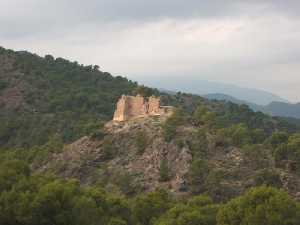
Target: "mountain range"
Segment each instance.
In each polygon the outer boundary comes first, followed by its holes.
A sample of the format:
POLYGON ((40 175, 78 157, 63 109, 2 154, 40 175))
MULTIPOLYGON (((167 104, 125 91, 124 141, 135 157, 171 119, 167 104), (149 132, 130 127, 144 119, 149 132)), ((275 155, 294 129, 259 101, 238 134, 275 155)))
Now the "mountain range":
POLYGON ((173 77, 175 78, 169 79, 163 78, 147 80, 147 78, 140 79, 139 82, 144 83, 149 86, 152 86, 158 88, 175 92, 182 92, 196 94, 201 96, 213 93, 221 93, 225 95, 232 96, 241 100, 259 105, 267 105, 273 102, 280 102, 289 103, 289 101, 275 94, 262 90, 251 88, 247 88, 236 86, 236 85, 219 82, 213 82, 204 80, 196 79, 185 79, 183 75, 183 78, 173 77))
POLYGON ((269 114, 273 116, 280 116, 285 117, 300 118, 300 103, 294 104, 286 102, 278 101, 273 101, 269 103, 266 105, 259 105, 252 102, 247 101, 239 99, 229 95, 217 93, 213 93, 215 94, 210 94, 204 95, 202 96, 209 99, 222 100, 229 101, 238 104, 245 104, 255 111, 260 111, 269 114))

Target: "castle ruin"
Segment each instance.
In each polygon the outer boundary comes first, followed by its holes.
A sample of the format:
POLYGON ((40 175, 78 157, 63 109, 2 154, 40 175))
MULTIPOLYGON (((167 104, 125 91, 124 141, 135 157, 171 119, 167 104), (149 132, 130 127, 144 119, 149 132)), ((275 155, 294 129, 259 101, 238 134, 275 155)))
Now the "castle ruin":
POLYGON ((113 120, 121 122, 121 121, 125 121, 136 118, 152 116, 166 115, 172 112, 172 107, 168 106, 161 106, 160 103, 160 99, 161 98, 152 96, 148 98, 145 98, 139 95, 135 96, 131 96, 123 95, 122 96, 118 101, 116 111, 115 109, 113 120))

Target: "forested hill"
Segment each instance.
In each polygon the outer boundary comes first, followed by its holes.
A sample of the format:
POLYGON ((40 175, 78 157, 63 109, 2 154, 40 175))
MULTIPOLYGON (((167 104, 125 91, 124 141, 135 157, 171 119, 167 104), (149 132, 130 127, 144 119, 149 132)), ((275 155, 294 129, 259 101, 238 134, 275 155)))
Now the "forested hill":
POLYGON ((86 66, 80 65, 76 62, 71 62, 61 58, 55 58, 50 55, 42 57, 26 52, 17 52, 0 48, 0 147, 16 146, 23 147, 43 144, 56 135, 64 141, 72 141, 94 130, 111 117, 114 109, 114 104, 121 94, 131 93, 137 87, 137 83, 128 80, 122 77, 114 77, 108 73, 100 71, 98 66, 86 66))
POLYGON ((203 102, 220 116, 219 126, 223 127, 238 123, 245 123, 251 128, 257 128, 264 129, 269 133, 277 129, 295 132, 299 128, 295 125, 280 119, 275 119, 261 113, 255 113, 247 107, 224 102, 207 100, 195 95, 178 93, 174 95, 159 93, 156 89, 147 88, 120 76, 115 77, 108 73, 100 71, 98 66, 86 66, 60 58, 55 58, 49 54, 43 57, 25 51, 17 52, 0 47, 0 148, 28 148, 43 145, 53 140, 60 143, 69 143, 83 136, 94 133, 106 122, 111 119, 117 99, 123 94, 134 94, 139 93, 143 95, 160 94, 165 104, 181 107, 190 112, 194 110, 198 104, 203 102))
POLYGON ((255 112, 246 105, 240 105, 225 101, 209 100, 196 95, 179 93, 173 94, 163 94, 154 89, 145 87, 121 77, 114 77, 107 73, 99 71, 99 66, 84 66, 63 59, 50 56, 41 57, 27 52, 16 52, 0 48, 0 225, 62 225, 66 224, 94 225, 98 224, 117 225, 180 225, 192 224, 225 225, 232 224, 271 225, 299 225, 300 217, 300 132, 294 119, 275 118, 260 112, 255 112), (148 96, 153 94, 160 95, 164 105, 175 105, 174 113, 170 116, 150 117, 118 123, 109 122, 101 125, 111 119, 117 99, 123 94, 137 94, 148 96))

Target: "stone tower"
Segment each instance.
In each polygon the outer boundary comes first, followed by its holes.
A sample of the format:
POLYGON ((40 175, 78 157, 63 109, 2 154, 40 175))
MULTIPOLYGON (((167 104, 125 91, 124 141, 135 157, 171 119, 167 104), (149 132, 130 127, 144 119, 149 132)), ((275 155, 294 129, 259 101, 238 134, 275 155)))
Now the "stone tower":
POLYGON ((149 96, 148 105, 148 113, 151 114, 159 114, 160 112, 160 98, 157 98, 153 96, 151 96, 150 98, 149 96))

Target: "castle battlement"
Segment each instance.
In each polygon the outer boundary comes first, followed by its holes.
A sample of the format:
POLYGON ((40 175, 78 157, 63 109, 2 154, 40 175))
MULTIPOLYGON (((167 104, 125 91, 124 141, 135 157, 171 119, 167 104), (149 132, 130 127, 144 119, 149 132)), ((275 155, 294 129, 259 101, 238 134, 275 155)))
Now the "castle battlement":
POLYGON ((172 112, 172 107, 166 106, 160 106, 160 98, 158 97, 152 96, 148 98, 145 98, 139 95, 135 96, 131 96, 123 95, 122 96, 118 101, 116 111, 115 109, 113 120, 116 121, 125 121, 136 118, 142 117, 155 116, 164 115, 168 114, 172 112))

